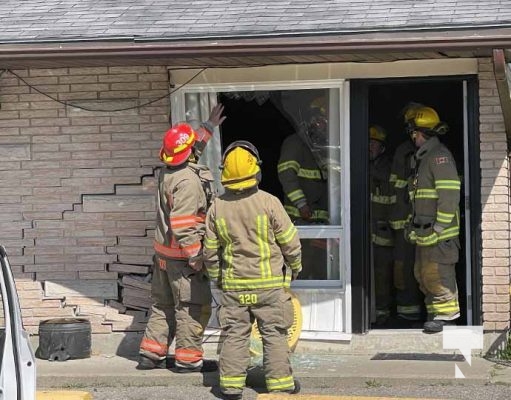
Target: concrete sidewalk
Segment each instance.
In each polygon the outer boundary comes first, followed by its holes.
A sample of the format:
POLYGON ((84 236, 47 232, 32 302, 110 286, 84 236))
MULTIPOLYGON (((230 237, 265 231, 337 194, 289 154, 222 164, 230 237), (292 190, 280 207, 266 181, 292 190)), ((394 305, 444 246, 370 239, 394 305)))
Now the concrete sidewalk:
MULTIPOLYGON (((511 367, 496 364, 479 357, 472 357, 470 366, 461 355, 451 354, 379 353, 373 355, 333 355, 300 353, 291 355, 295 376, 301 380, 302 384, 311 387, 335 387, 348 383, 378 384, 398 381, 438 383, 457 382, 484 384, 491 383, 511 385, 511 367)), ((37 383, 39 389, 56 388, 64 388, 134 386, 150 386, 197 385, 216 386, 218 381, 218 373, 199 374, 178 374, 168 370, 139 371, 135 369, 136 360, 112 355, 97 355, 88 359, 70 360, 64 362, 37 360, 37 383)), ((252 367, 246 382, 249 386, 264 387, 264 381, 261 367, 252 367)))
MULTIPOLYGON (((484 384, 491 383, 511 385, 511 367, 493 363, 473 353, 470 365, 458 351, 442 349, 442 335, 425 335, 420 331, 410 330, 390 331, 372 331, 365 335, 356 335, 348 342, 319 342, 301 340, 292 357, 294 375, 301 380, 303 385, 311 388, 336 387, 349 383, 367 385, 402 382, 417 383, 461 383, 484 384)), ((177 374, 169 370, 140 371, 135 369, 138 349, 141 338, 141 334, 131 335, 104 335, 93 337, 93 357, 89 359, 52 362, 38 359, 36 364, 38 388, 75 388, 86 387, 204 385, 215 387, 218 383, 218 373, 198 374, 177 374)), ((248 374, 247 385, 255 387, 265 387, 261 367, 253 367, 248 374)), ((213 336, 204 341, 205 358, 218 359, 218 342, 213 336)), ((261 360, 256 358, 254 363, 259 364, 261 360)), ((33 349, 37 348, 37 343, 33 343, 33 349)))

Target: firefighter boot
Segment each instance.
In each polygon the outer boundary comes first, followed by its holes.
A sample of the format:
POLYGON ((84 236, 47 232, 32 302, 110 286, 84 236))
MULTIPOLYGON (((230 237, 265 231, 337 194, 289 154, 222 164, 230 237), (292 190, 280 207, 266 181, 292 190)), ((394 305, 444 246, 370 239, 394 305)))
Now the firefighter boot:
POLYGON ((293 394, 297 394, 299 393, 301 389, 301 385, 299 381, 296 379, 294 379, 294 387, 293 389, 285 390, 280 390, 272 391, 272 393, 284 393, 293 394))
POLYGON ((221 395, 224 400, 241 400, 242 398, 242 393, 230 394, 222 393, 222 395, 221 395))
POLYGON ((175 371, 177 373, 190 373, 199 372, 203 373, 208 372, 213 372, 217 370, 218 370, 218 365, 216 361, 212 360, 204 360, 202 364, 196 367, 184 367, 176 366, 175 371))
POLYGON ((423 329, 424 333, 436 333, 441 332, 443 331, 443 327, 446 326, 456 325, 454 321, 446 320, 431 320, 433 321, 428 321, 424 323, 423 329))
POLYGON ((141 355, 136 369, 140 370, 163 369, 169 369, 175 367, 175 360, 174 356, 170 356, 165 359, 159 360, 155 360, 142 355, 141 355))

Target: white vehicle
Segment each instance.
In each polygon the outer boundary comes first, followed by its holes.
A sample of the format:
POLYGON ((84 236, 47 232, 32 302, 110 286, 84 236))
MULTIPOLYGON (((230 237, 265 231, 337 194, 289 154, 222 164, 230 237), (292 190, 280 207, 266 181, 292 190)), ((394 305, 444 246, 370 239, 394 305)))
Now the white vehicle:
POLYGON ((0 278, 1 299, 0 306, 0 365, 1 369, 0 376, 0 400, 36 400, 36 370, 34 354, 30 346, 29 337, 23 326, 19 301, 10 265, 4 247, 0 246, 1 273, 0 278))

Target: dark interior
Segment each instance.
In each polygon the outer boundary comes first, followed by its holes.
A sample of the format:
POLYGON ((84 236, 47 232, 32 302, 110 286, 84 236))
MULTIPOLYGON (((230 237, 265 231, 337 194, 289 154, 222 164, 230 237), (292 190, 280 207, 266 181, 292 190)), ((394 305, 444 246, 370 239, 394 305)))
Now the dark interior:
MULTIPOLYGON (((410 81, 398 83, 380 83, 369 86, 368 99, 369 105, 368 109, 369 123, 375 123, 385 128, 387 132, 388 144, 387 153, 392 154, 397 146, 407 138, 403 123, 403 108, 410 102, 416 102, 434 108, 442 121, 447 123, 449 127, 448 133, 439 138, 452 153, 455 159, 460 177, 464 175, 463 109, 463 83, 459 80, 429 80, 427 81, 410 81)), ((460 236, 461 249, 460 254, 460 259, 456 267, 461 317, 457 323, 466 325, 466 255, 464 251, 465 235, 464 201, 460 201, 460 215, 461 219, 460 236)), ((462 179, 462 194, 463 192, 463 177, 462 179)))
POLYGON ((371 85, 369 89, 369 123, 374 123, 386 128, 388 135, 388 152, 392 153, 399 144, 407 138, 403 127, 403 109, 410 102, 417 102, 434 108, 439 115, 441 120, 449 125, 449 132, 441 137, 441 141, 450 149, 456 161, 459 174, 463 175, 463 89, 461 81, 447 80, 449 81, 429 81, 400 83, 378 84, 371 85))
POLYGON ((256 146, 263 162, 261 166, 262 174, 262 180, 259 186, 263 190, 268 191, 282 200, 283 194, 281 186, 278 180, 277 167, 282 141, 295 131, 293 125, 276 106, 279 100, 274 97, 279 96, 279 92, 273 92, 270 99, 260 104, 254 99, 248 101, 242 98, 237 98, 223 94, 219 95, 219 100, 225 107, 224 113, 227 117, 222 126, 222 148, 236 140, 248 140, 256 146))

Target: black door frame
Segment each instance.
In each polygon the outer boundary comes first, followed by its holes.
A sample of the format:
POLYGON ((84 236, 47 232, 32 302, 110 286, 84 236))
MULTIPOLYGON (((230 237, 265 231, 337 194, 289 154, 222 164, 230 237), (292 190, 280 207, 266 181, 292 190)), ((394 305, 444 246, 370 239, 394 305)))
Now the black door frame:
POLYGON ((350 162, 351 216, 351 267, 352 305, 352 333, 366 333, 370 328, 370 246, 369 217, 368 142, 367 135, 357 134, 368 131, 369 103, 368 98, 370 85, 425 81, 466 81, 467 87, 468 164, 470 180, 468 199, 461 199, 470 207, 471 251, 467 257, 471 258, 472 305, 472 320, 474 325, 482 324, 482 287, 481 283, 482 259, 481 218, 481 182, 480 167, 479 108, 478 80, 476 75, 459 75, 453 76, 398 78, 366 79, 355 79, 350 81, 350 156, 352 160, 359 160, 363 162, 350 162))

